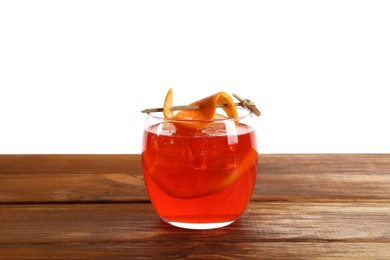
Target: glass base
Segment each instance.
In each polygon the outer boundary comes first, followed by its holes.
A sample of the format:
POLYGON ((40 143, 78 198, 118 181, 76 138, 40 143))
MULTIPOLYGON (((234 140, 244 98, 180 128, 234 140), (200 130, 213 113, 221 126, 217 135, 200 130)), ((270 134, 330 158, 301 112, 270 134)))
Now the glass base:
POLYGON ((235 221, 233 219, 233 221, 214 223, 189 223, 179 222, 169 221, 163 220, 166 222, 171 225, 181 228, 189 229, 202 230, 212 229, 224 227, 229 225, 235 221))

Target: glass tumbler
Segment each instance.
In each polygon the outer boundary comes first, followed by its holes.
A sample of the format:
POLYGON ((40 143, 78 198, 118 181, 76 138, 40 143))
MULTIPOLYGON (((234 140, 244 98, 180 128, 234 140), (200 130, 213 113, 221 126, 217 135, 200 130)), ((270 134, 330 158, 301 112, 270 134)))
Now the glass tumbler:
POLYGON ((144 180, 149 197, 156 212, 164 221, 174 226, 191 229, 209 229, 223 227, 232 223, 243 214, 249 202, 253 192, 256 180, 258 160, 256 137, 252 113, 244 108, 237 108, 238 118, 223 118, 208 120, 177 120, 164 118, 161 112, 147 114, 144 130, 142 149, 142 166, 144 180))

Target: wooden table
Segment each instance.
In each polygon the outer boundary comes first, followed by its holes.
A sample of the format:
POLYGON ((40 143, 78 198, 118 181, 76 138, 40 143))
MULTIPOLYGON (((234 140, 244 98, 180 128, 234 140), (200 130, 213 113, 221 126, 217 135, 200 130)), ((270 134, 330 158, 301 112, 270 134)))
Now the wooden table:
POLYGON ((286 257, 312 259, 346 258, 353 259, 390 259, 390 155, 380 154, 267 155, 260 154, 259 171, 255 192, 246 213, 236 222, 225 228, 202 231, 185 230, 169 226, 161 221, 152 208, 144 188, 139 155, 0 155, 0 259, 22 258, 70 258, 113 259, 123 258, 142 259, 154 258, 241 259, 278 259, 286 257))

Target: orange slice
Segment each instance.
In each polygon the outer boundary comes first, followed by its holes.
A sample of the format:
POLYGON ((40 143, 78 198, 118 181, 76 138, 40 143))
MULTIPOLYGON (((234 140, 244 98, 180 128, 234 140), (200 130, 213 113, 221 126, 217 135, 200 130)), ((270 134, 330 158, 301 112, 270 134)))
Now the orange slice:
POLYGON ((176 114, 174 118, 184 120, 209 120, 213 119, 216 109, 217 104, 227 104, 227 106, 222 108, 226 114, 230 118, 237 118, 237 111, 233 99, 227 93, 223 92, 218 92, 218 93, 191 103, 190 106, 194 106, 196 105, 201 107, 199 109, 191 110, 183 110, 176 114))
MULTIPOLYGON (((198 120, 205 121, 215 119, 222 119, 227 118, 221 115, 215 113, 218 104, 226 104, 226 106, 222 108, 226 114, 228 118, 237 118, 238 114, 233 100, 230 95, 224 92, 219 92, 213 95, 203 98, 188 105, 193 106, 199 106, 199 109, 189 110, 183 110, 179 112, 175 115, 173 113, 173 90, 169 89, 164 102, 163 113, 165 118, 172 118, 178 120, 190 121, 195 120, 200 121, 198 120)), ((180 127, 193 129, 200 128, 204 127, 208 122, 176 122, 175 125, 180 127)), ((239 121, 236 121, 237 126, 239 121)))
POLYGON ((219 192, 233 184, 240 177, 254 167, 254 172, 257 168, 258 153, 255 149, 251 148, 239 162, 235 167, 228 170, 227 169, 198 171, 194 172, 188 171, 173 171, 169 168, 166 169, 160 166, 158 170, 154 167, 158 167, 152 163, 148 157, 143 154, 143 163, 152 167, 148 170, 148 174, 161 190, 162 190, 167 194, 173 197, 184 199, 197 198, 213 194, 219 192), (202 177, 207 172, 208 176, 206 179, 202 177), (200 176, 203 181, 198 182, 200 176))
POLYGON ((164 117, 167 118, 172 118, 173 116, 173 92, 172 88, 170 88, 167 93, 164 101, 163 112, 164 117))

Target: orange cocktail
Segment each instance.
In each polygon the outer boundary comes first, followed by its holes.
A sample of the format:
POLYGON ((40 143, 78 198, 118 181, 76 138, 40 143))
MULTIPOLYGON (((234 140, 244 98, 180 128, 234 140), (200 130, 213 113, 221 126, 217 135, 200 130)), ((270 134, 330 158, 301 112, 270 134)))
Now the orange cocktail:
POLYGON ((144 179, 150 199, 155 209, 163 220, 173 225, 186 228, 203 229, 220 227, 228 225, 238 218, 245 210, 252 194, 256 178, 258 157, 255 132, 251 120, 251 113, 243 109, 238 109, 237 117, 231 118, 220 117, 209 120, 200 119, 196 120, 172 118, 165 118, 157 114, 149 114, 145 126, 144 133, 142 159, 144 179), (239 113, 246 114, 241 117, 239 113))

